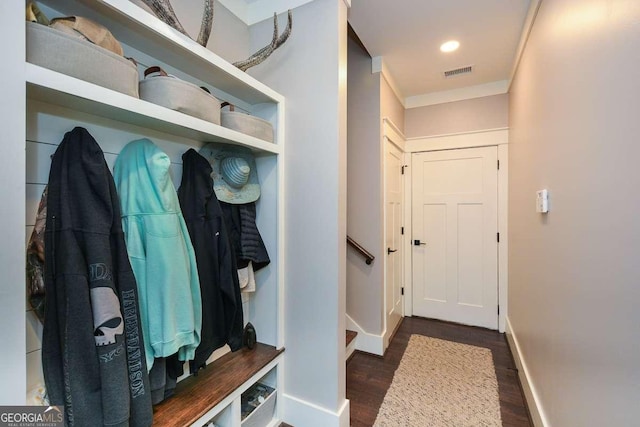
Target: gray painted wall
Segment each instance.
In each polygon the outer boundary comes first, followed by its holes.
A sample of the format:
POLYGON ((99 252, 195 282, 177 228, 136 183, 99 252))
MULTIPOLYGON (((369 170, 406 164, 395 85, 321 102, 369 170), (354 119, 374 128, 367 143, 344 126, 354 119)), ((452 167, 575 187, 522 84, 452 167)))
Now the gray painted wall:
POLYGON ((381 73, 372 74, 371 59, 355 42, 349 40, 348 75, 348 218, 347 226, 348 234, 376 257, 372 265, 366 265, 361 255, 350 247, 347 252, 347 313, 365 332, 380 336, 384 331, 384 266, 385 250, 383 221, 384 215, 383 197, 384 185, 383 178, 382 119, 388 116, 401 131, 404 127, 404 108, 381 73))
MULTIPOLYGON (((233 62, 245 59, 250 55, 249 48, 250 44, 249 37, 249 29, 245 23, 232 13, 218 1, 214 1, 214 22, 207 48, 229 62, 233 62)), ((196 38, 199 32, 203 11, 203 6, 204 2, 201 0, 181 0, 172 2, 172 6, 178 18, 192 38, 196 38)), ((263 43, 267 44, 268 40, 263 43)))
MULTIPOLYGON (((291 38, 265 62, 248 72, 286 97, 286 177, 285 340, 286 346, 285 393, 334 413, 345 403, 345 291, 346 269, 346 56, 346 7, 342 0, 317 0, 293 10, 294 28, 291 38)), ((271 20, 266 20, 251 27, 251 47, 256 50, 270 40, 273 29, 271 20)), ((291 424, 322 427, 330 425, 317 417, 296 418, 289 410, 294 403, 290 399, 285 406, 285 421, 291 424)), ((285 23, 283 14, 280 18, 282 29, 285 23)))
POLYGON ((382 163, 380 146, 381 134, 380 126, 381 106, 381 81, 380 74, 371 74, 371 58, 354 42, 349 39, 348 62, 348 166, 347 231, 349 235, 374 255, 377 259, 370 265, 366 265, 362 256, 352 248, 347 249, 347 314, 366 331, 373 334, 381 334, 383 327, 383 258, 382 250, 384 243, 382 220, 382 163))
POLYGON ((383 74, 380 79, 380 95, 381 117, 384 118, 388 118, 402 131, 405 129, 405 108, 399 100, 384 76, 383 74))
POLYGON ((492 96, 429 106, 407 109, 405 115, 405 134, 407 138, 441 135, 508 127, 508 112, 509 98, 507 94, 492 96))
POLYGON ((639 190, 640 80, 634 71, 640 63, 640 1, 555 0, 542 2, 510 95, 509 270, 509 319, 550 426, 635 426, 640 416, 640 343, 638 336, 640 293, 640 263, 638 259, 640 244, 640 203, 639 190), (550 212, 545 216, 535 213, 535 191, 544 188, 550 191, 550 212))

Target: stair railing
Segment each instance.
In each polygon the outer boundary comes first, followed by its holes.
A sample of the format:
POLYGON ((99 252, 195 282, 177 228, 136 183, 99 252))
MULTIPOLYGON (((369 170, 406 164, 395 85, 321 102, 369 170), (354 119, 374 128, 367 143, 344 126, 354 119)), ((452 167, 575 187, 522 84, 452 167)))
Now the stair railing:
POLYGON ((348 235, 346 238, 348 244, 352 247, 358 252, 365 257, 365 264, 369 265, 372 263, 375 258, 375 256, 373 255, 358 243, 350 237, 348 235))

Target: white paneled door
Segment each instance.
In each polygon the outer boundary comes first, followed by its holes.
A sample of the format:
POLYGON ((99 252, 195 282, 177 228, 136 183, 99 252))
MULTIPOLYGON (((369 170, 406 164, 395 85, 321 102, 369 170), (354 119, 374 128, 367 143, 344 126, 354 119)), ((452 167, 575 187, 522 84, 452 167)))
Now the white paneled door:
POLYGON ((385 349, 388 345, 390 337, 403 316, 402 279, 403 253, 402 235, 401 234, 403 214, 403 186, 402 173, 403 155, 399 148, 387 139, 385 146, 385 239, 386 246, 385 251, 385 308, 386 320, 385 349))
POLYGON ((412 155, 412 188, 413 314, 415 315, 496 329, 498 325, 498 298, 497 185, 497 147, 485 147, 418 153, 412 155))

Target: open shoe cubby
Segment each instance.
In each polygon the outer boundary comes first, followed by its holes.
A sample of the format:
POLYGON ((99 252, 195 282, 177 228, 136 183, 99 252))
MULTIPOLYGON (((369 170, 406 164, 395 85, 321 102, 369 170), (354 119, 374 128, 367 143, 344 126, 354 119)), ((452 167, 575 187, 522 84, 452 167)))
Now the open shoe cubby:
MULTIPOLYGON (((112 168, 119 151, 131 140, 148 137, 171 157, 171 175, 177 189, 181 178, 181 155, 190 148, 198 149, 209 142, 220 142, 246 146, 254 152, 262 191, 257 207, 257 222, 271 259, 271 264, 256 274, 256 292, 243 298, 244 318, 255 326, 260 344, 252 352, 244 349, 234 353, 222 349, 214 353, 207 368, 196 377, 185 377, 178 384, 175 395, 154 409, 154 425, 207 426, 212 422, 220 426, 240 426, 240 401, 242 393, 258 381, 267 381, 280 395, 284 344, 283 340, 284 202, 284 97, 142 10, 128 0, 43 0, 37 2, 48 17, 72 15, 86 16, 108 27, 122 44, 126 55, 140 61, 139 72, 146 66, 159 64, 170 73, 199 85, 206 85, 216 97, 236 104, 240 109, 267 120, 274 124, 275 140, 271 143, 90 83, 29 63, 25 63, 25 83, 27 87, 26 196, 26 239, 33 228, 39 197, 48 179, 50 158, 65 133, 77 126, 85 127, 102 147, 108 164, 112 168)), ((41 329, 33 313, 27 311, 27 390, 42 382, 41 359, 41 329)), ((266 425, 277 425, 279 410, 276 403, 274 414, 266 425)))
POLYGON ((259 427, 267 425, 274 419, 276 402, 278 393, 277 392, 278 383, 276 370, 272 370, 254 384, 241 395, 241 423, 242 427, 259 427))

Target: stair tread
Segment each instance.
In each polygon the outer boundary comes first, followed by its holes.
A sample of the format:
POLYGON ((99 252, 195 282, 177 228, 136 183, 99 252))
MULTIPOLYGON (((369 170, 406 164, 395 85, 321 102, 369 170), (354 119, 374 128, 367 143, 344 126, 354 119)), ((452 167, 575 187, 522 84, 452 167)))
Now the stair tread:
POLYGON ((357 334, 357 332, 349 330, 346 330, 346 346, 348 347, 352 341, 356 338, 357 334))

